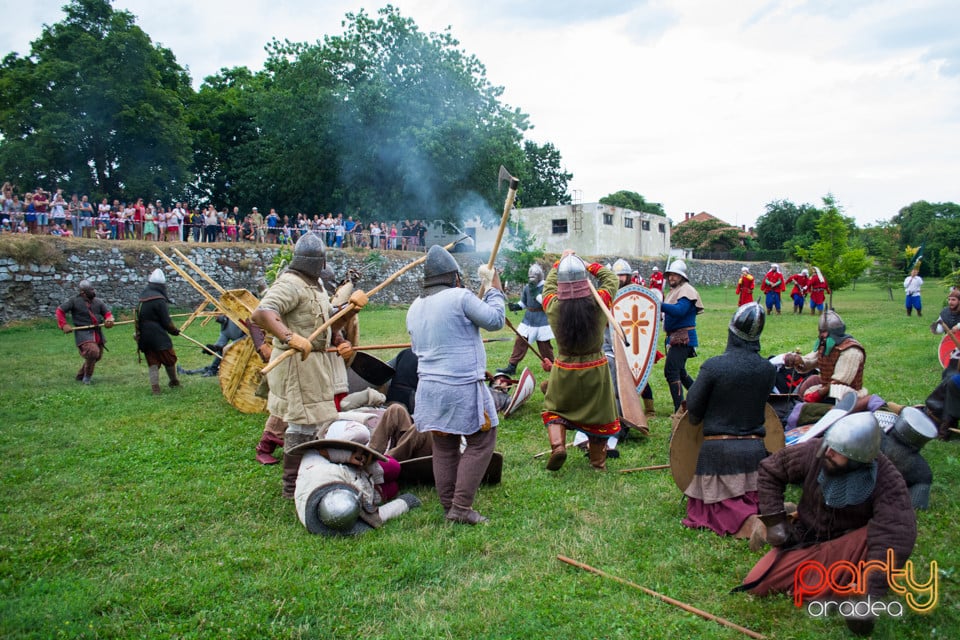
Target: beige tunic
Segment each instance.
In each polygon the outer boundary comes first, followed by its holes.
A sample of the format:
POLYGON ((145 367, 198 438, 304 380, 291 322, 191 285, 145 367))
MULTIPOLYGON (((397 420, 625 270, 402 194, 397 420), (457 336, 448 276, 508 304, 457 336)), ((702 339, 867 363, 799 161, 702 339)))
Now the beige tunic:
MULTIPOLYGON (((345 364, 338 354, 323 351, 330 345, 331 333, 329 328, 312 341, 313 352, 303 361, 298 355, 287 358, 267 374, 270 391, 267 406, 269 412, 282 418, 285 422, 303 425, 322 425, 338 418, 333 395, 347 390, 345 364)), ((277 312, 290 330, 307 338, 331 316, 331 310, 328 295, 319 285, 310 285, 299 276, 289 272, 280 275, 261 300, 260 307, 277 312)), ((274 337, 271 361, 276 360, 288 347, 274 337)))

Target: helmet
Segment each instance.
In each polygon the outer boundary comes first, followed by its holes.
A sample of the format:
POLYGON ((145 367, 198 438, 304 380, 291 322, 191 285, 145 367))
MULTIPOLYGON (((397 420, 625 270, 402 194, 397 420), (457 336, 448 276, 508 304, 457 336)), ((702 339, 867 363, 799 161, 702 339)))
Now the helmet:
POLYGON ((747 273, 749 272, 749 268, 746 266, 742 266, 741 268, 741 272, 743 273, 747 273))
POLYGON ((620 258, 615 261, 613 265, 612 270, 615 274, 619 276, 624 275, 632 275, 632 269, 628 261, 624 259, 620 258))
POLYGON ((824 332, 839 336, 844 334, 846 330, 845 324, 839 314, 831 309, 826 311, 821 316, 818 323, 819 332, 824 332))
POLYGON ((440 245, 432 245, 428 251, 424 265, 424 287, 443 285, 451 287, 456 285, 455 276, 460 274, 460 266, 450 253, 440 245))
POLYGON ((665 271, 666 274, 674 274, 681 277, 685 280, 689 280, 687 273, 687 267, 684 260, 678 259, 673 261, 665 271))
POLYGON ((90 291, 94 290, 94 285, 90 280, 85 278, 79 282, 78 287, 80 291, 90 291))
POLYGON ((148 283, 157 284, 165 284, 166 281, 164 273, 161 268, 156 268, 150 275, 148 278, 148 283))
POLYGON ((750 342, 758 342, 765 323, 765 312, 763 307, 755 302, 750 302, 739 307, 733 316, 728 327, 729 331, 743 340, 750 342))
POLYGON ((770 269, 775 271, 779 271, 779 265, 776 263, 771 263, 770 269))
POLYGON ((317 233, 311 232, 303 235, 295 244, 293 257, 290 263, 289 268, 306 274, 318 280, 326 265, 326 245, 317 233))
POLYGON ((356 493, 345 488, 337 488, 326 493, 320 500, 317 510, 320 520, 326 526, 338 531, 345 531, 351 528, 358 519, 361 507, 360 502, 356 493))
POLYGON ((529 267, 528 272, 528 281, 532 284, 537 284, 544 278, 543 271, 539 264, 535 263, 529 267))
POLYGON ((828 447, 836 451, 851 460, 862 463, 870 463, 875 459, 880 451, 882 433, 879 424, 873 414, 869 412, 856 412, 842 417, 827 430, 817 456, 822 456, 828 447))
POLYGON ((557 270, 558 289, 557 293, 558 299, 563 300, 587 297, 591 295, 587 274, 586 267, 582 259, 575 255, 568 255, 560 260, 557 270))
POLYGON ((801 271, 801 275, 807 276, 809 275, 809 271, 806 269, 802 269, 801 271))
POLYGON ((937 436, 937 429, 933 422, 922 410, 909 406, 903 408, 893 424, 892 431, 896 438, 908 446, 918 450, 927 442, 937 436))

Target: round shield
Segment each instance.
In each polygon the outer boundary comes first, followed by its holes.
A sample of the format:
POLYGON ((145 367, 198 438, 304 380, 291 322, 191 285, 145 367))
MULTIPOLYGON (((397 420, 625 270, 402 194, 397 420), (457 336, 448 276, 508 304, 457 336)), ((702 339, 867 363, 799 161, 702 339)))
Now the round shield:
MULTIPOLYGON (((673 433, 670 444, 670 469, 675 483, 681 491, 685 491, 692 481, 695 474, 699 452, 704 439, 702 427, 690 424, 688 414, 684 414, 673 433)), ((765 447, 770 455, 785 447, 785 439, 783 427, 772 405, 766 404, 764 426, 766 434, 764 438, 765 447)))
POLYGON ((508 417, 525 403, 533 393, 536 387, 536 382, 532 374, 529 369, 525 367, 518 380, 511 399, 508 405, 503 412, 504 417, 508 417))
POLYGON ((956 349, 957 351, 957 346, 953 338, 949 335, 945 334, 942 339, 938 347, 938 358, 942 367, 947 368, 950 362, 951 356, 956 349))
POLYGON ((349 367, 358 375, 374 387, 378 387, 389 381, 394 376, 395 371, 391 366, 366 352, 360 351, 356 351, 349 367))
POLYGON ((245 413, 266 413, 266 399, 256 394, 262 378, 261 369, 265 366, 254 347, 252 339, 248 336, 229 344, 223 351, 219 372, 219 381, 223 395, 232 406, 245 413))

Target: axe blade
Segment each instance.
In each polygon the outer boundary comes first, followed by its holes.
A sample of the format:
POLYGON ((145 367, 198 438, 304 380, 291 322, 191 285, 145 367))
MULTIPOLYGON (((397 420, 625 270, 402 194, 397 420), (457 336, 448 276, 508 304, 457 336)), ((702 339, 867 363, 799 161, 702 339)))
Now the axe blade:
POLYGON ((498 191, 502 186, 503 182, 506 181, 512 184, 516 180, 502 164, 499 169, 498 180, 498 191))

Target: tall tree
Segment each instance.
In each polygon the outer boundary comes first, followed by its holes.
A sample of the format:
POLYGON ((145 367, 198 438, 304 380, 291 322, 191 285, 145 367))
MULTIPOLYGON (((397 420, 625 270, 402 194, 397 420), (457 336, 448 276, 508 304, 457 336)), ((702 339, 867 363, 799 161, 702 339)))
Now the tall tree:
POLYGON ((565 171, 561 168, 561 154, 552 143, 538 145, 531 141, 524 141, 524 151, 526 161, 522 171, 518 172, 521 186, 517 197, 522 207, 537 207, 569 204, 571 200, 568 190, 569 181, 573 178, 573 174, 565 171))
POLYGON ((892 222, 900 226, 902 247, 925 245, 925 255, 937 258, 924 263, 933 275, 944 275, 953 271, 949 257, 941 261, 940 256, 947 256, 960 245, 960 205, 953 203, 931 203, 924 201, 917 201, 903 208, 892 218, 892 222))
POLYGON ((766 213, 759 217, 754 228, 760 249, 770 250, 791 249, 796 244, 806 247, 813 238, 797 238, 801 234, 813 232, 813 224, 805 224, 803 229, 800 228, 801 221, 814 223, 819 213, 812 205, 806 204, 798 206, 789 200, 776 200, 766 204, 766 213))
POLYGON ((843 289, 864 273, 870 265, 864 247, 852 247, 849 239, 851 226, 856 227, 852 220, 843 216, 832 195, 828 195, 823 198, 825 207, 816 225, 818 239, 809 247, 795 247, 796 254, 802 259, 821 269, 832 291, 843 289))
POLYGON ((902 282, 904 274, 902 266, 903 262, 903 254, 899 249, 899 238, 900 230, 897 225, 888 222, 873 226, 868 226, 860 231, 860 236, 867 252, 873 259, 870 275, 882 289, 886 290, 889 298, 893 300, 893 290, 899 287, 902 282))
POLYGON ((643 196, 636 192, 624 190, 621 190, 603 197, 599 200, 600 204, 625 208, 635 211, 648 213, 665 216, 661 203, 653 203, 647 202, 643 196))
POLYGON ((73 0, 64 7, 65 20, 44 28, 25 59, 9 53, 0 66, 0 171, 23 185, 44 184, 99 196, 123 197, 146 196, 180 196, 187 182, 191 140, 184 118, 184 104, 191 94, 190 79, 169 50, 153 44, 127 11, 114 11, 108 0, 73 0))

